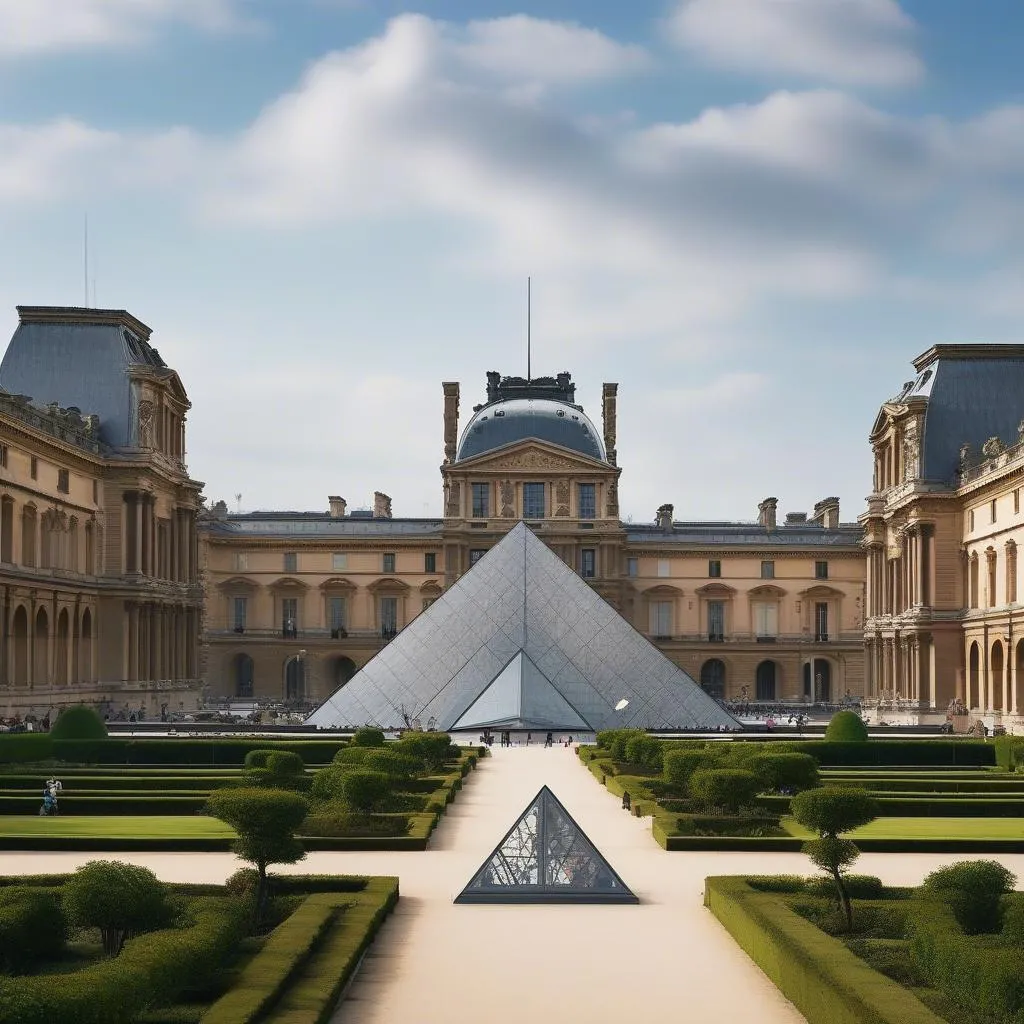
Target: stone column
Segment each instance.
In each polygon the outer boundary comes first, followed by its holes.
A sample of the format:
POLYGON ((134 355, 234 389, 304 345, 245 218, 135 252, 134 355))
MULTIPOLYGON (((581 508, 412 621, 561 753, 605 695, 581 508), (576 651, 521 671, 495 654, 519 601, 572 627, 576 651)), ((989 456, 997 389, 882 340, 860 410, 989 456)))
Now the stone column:
POLYGON ((130 602, 129 607, 129 653, 127 679, 133 681, 139 679, 140 637, 140 608, 136 602, 130 602))
POLYGON ((444 463, 449 464, 455 461, 458 429, 459 404, 460 386, 458 382, 442 382, 444 401, 444 463))
POLYGON ((617 465, 616 443, 617 435, 617 383, 604 383, 602 393, 602 410, 604 441, 608 461, 612 466, 617 465))

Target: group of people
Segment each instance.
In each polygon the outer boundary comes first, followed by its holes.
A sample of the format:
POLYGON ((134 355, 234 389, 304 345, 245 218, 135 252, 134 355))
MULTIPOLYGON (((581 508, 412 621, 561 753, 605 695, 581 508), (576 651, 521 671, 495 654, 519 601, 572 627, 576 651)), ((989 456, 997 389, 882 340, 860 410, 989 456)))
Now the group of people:
MULTIPOLYGON (((505 747, 511 747, 513 743, 511 731, 504 731, 500 733, 500 746, 505 747)), ((544 747, 553 747, 555 742, 553 732, 547 732, 544 741, 544 747)), ((561 739, 561 744, 566 747, 571 747, 574 738, 569 734, 561 739)), ((532 732, 526 732, 525 746, 529 746, 533 741, 532 732)), ((485 736, 484 740, 489 743, 489 738, 485 736)))
POLYGON ((44 784, 43 799, 43 804, 39 812, 40 816, 56 815, 59 813, 58 800, 59 794, 63 788, 60 780, 52 777, 44 784))

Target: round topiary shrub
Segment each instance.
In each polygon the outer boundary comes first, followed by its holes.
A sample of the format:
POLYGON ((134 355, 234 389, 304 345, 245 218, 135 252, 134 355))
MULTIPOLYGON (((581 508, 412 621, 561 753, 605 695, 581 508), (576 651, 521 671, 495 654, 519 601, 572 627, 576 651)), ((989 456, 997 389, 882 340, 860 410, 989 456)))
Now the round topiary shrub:
POLYGON ((663 756, 663 778, 672 787, 684 793, 689 792, 689 784, 692 776, 696 771, 716 768, 721 762, 721 757, 716 751, 709 749, 667 749, 663 756))
POLYGON ((626 744, 626 760, 630 763, 647 769, 660 771, 662 767, 662 743, 657 739, 645 733, 631 737, 626 744))
POLYGON ((391 793, 391 781, 383 772, 355 771, 343 776, 341 780, 341 791, 344 801, 357 812, 370 813, 379 807, 391 793))
POLYGON ((817 760, 808 754, 766 752, 749 759, 743 766, 757 775, 762 779, 766 791, 785 791, 795 793, 818 786, 820 782, 817 760))
POLYGON ((17 974, 28 970, 37 963, 59 956, 66 943, 67 924, 58 896, 53 890, 27 886, 0 887, 0 972, 17 974))
POLYGON ((966 934, 984 934, 998 932, 1001 926, 1001 902, 1004 895, 1014 891, 1016 876, 996 860, 980 860, 958 862, 932 872, 924 880, 922 891, 948 905, 966 934))
POLYGON ((360 747, 383 747, 385 744, 385 736, 383 731, 377 728, 365 727, 357 730, 353 735, 349 745, 360 747))
POLYGON ((95 709, 86 705, 76 705, 66 709, 57 719, 51 730, 51 735, 54 739, 67 740, 82 740, 105 739, 108 734, 105 723, 95 709))
POLYGON ((283 777, 301 775, 305 769, 304 761, 299 754, 288 751, 273 751, 267 759, 266 767, 272 775, 283 777))
POLYGON ((835 714, 830 721, 825 734, 825 742, 840 742, 844 743, 859 742, 864 742, 868 740, 868 730, 860 715, 853 711, 843 710, 835 714))
POLYGON ((689 788, 694 798, 707 807, 722 808, 735 814, 743 807, 751 805, 761 787, 760 781, 754 773, 739 769, 723 769, 697 770, 690 779, 689 788))
POLYGON ((367 771, 380 772, 394 779, 409 779, 416 775, 422 770, 423 764, 421 760, 412 756, 403 754, 396 750, 386 749, 370 749, 363 760, 362 765, 367 771))

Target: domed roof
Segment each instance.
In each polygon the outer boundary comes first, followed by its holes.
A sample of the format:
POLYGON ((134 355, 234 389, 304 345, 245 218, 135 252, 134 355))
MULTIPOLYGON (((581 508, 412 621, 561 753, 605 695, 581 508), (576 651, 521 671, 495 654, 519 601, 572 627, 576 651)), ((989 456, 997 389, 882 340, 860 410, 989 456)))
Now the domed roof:
POLYGON ((461 437, 456 460, 467 459, 515 442, 531 438, 548 442, 580 453, 594 459, 606 461, 605 450, 599 434, 591 420, 577 407, 556 400, 541 398, 514 398, 491 403, 480 409, 468 423, 461 437))

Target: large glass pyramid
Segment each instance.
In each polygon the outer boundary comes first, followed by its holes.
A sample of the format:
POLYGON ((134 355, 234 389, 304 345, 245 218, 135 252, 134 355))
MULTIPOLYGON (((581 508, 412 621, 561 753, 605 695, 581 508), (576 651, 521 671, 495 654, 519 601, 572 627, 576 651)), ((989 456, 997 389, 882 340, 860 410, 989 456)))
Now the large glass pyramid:
POLYGON ((438 729, 497 727, 572 731, 630 727, 661 730, 740 729, 739 723, 623 618, 521 522, 308 718, 310 725, 353 728, 369 724, 390 730, 432 720, 438 729), (621 712, 614 710, 623 700, 629 702, 621 712))
POLYGON ((550 790, 544 786, 456 899, 456 903, 555 903, 570 902, 593 903, 638 903, 637 898, 622 881, 550 790))

